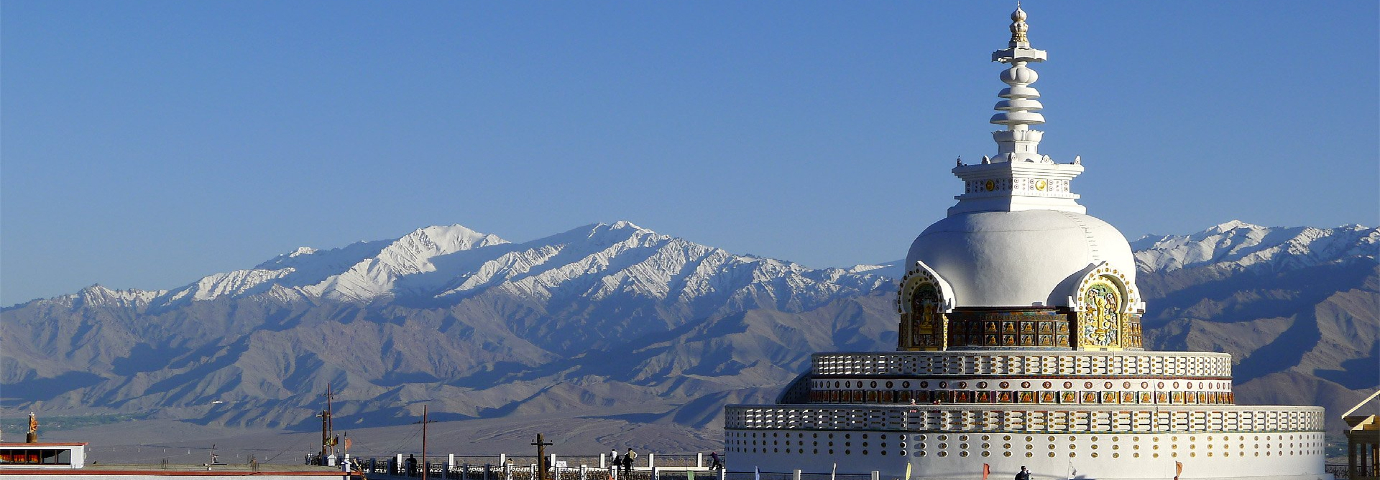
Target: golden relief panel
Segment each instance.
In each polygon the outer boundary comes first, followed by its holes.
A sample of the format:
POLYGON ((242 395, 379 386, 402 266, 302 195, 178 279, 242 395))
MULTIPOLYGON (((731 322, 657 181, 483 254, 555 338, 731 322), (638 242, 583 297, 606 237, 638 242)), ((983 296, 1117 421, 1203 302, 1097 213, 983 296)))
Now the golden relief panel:
POLYGON ((930 277, 915 277, 907 286, 903 296, 904 306, 908 308, 902 312, 900 329, 898 339, 898 347, 902 350, 939 350, 943 348, 945 318, 943 311, 944 300, 941 289, 930 277))
POLYGON ((1069 315, 1052 310, 1017 311, 956 311, 944 316, 948 323, 947 346, 1018 347, 1068 347, 1069 315))
POLYGON ((1121 319, 1124 305, 1120 289, 1108 279, 1100 278, 1086 287, 1081 296, 1082 310, 1079 316, 1079 347, 1121 347, 1120 337, 1122 326, 1121 319))

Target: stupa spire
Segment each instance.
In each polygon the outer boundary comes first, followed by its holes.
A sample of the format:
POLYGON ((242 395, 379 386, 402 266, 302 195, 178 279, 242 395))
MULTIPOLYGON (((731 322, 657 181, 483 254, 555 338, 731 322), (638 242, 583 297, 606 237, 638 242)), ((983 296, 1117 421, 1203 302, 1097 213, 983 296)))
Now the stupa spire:
POLYGON ((1039 91, 1031 86, 1039 77, 1029 65, 1047 60, 1047 52, 1032 47, 1028 35, 1027 15, 1019 3, 1010 16, 1010 38, 1007 48, 992 52, 992 60, 1009 66, 1000 73, 1000 80, 1008 86, 997 94, 1002 99, 993 107, 997 112, 989 122, 1006 128, 991 133, 999 149, 995 157, 984 156, 981 165, 957 165, 952 172, 965 182, 964 194, 954 197, 960 202, 949 210, 950 215, 987 211, 1017 211, 1041 209, 1084 213, 1086 209, 1075 201, 1080 197, 1069 190, 1070 181, 1084 170, 1077 162, 1070 164, 1057 164, 1047 155, 1039 154, 1038 147, 1044 132, 1030 128, 1044 123, 1039 91))
POLYGON ((1011 36, 1007 49, 994 52, 992 57, 993 61, 1009 64, 1009 68, 1001 72, 1000 79, 1009 86, 1000 91, 998 96, 1002 98, 993 108, 999 112, 991 118, 990 123, 1007 126, 1005 130, 993 132, 993 137, 998 145, 998 153, 993 162, 1022 161, 1042 161, 1037 148, 1044 132, 1030 129, 1030 125, 1044 124, 1044 118, 1038 111, 1042 109, 1038 90, 1030 86, 1038 80, 1038 74, 1027 64, 1042 62, 1047 58, 1046 52, 1031 48, 1027 34, 1028 30, 1027 15, 1018 5, 1010 17, 1012 21, 1010 26, 1011 36))

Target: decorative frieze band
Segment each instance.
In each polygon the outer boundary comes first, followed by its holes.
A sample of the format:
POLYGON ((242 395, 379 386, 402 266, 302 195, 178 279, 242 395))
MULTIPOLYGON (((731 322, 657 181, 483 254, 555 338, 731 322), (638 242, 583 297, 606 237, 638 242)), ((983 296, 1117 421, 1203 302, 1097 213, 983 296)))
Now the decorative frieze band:
POLYGON ((1189 379, 1173 378, 1133 378, 1129 377, 1073 380, 1062 378, 921 378, 832 378, 810 380, 809 403, 980 403, 1063 404, 1148 404, 1171 405, 1228 404, 1234 403, 1230 378, 1189 379))
POLYGON ((887 375, 899 376, 1056 375, 1077 378, 1083 376, 1151 376, 1160 377, 1229 378, 1231 374, 1231 356, 1225 353, 1124 351, 1118 352, 1072 351, 1011 352, 987 350, 981 351, 950 351, 928 352, 840 353, 821 353, 812 355, 812 375, 817 377, 887 375))
POLYGON ((979 194, 991 192, 1018 192, 1026 195, 1039 196, 1066 197, 1070 191, 1070 183, 1068 179, 1056 179, 1025 177, 1005 178, 999 177, 971 179, 965 181, 965 194, 979 194))
POLYGON ((1135 408, 1111 406, 1045 407, 990 405, 910 405, 861 407, 733 405, 726 407, 725 429, 730 430, 825 430, 923 432, 1009 432, 1052 433, 1101 432, 1149 433, 1186 432, 1242 432, 1259 433, 1277 431, 1324 431, 1323 407, 1257 406, 1218 406, 1135 408))

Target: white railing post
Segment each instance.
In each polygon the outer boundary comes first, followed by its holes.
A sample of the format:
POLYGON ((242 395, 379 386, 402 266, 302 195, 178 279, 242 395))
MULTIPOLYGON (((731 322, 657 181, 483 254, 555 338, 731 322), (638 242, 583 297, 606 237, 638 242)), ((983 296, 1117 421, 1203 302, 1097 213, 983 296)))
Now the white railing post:
POLYGON ((587 475, 587 470, 588 470, 587 466, 581 464, 580 469, 580 480, 588 480, 587 475))
POLYGON ((454 471, 456 466, 455 459, 455 455, 452 453, 448 454, 447 465, 447 472, 454 471))
POLYGON ((599 468, 603 469, 607 468, 606 459, 606 454, 601 453, 599 457, 599 468))
POLYGON ((871 474, 871 480, 880 480, 880 478, 879 471, 872 471, 871 474))
POLYGON ((801 480, 802 472, 803 471, 799 469, 795 469, 793 472, 792 477, 793 480, 801 480))
POLYGON ((652 470, 655 466, 654 458, 655 460, 655 454, 653 453, 648 453, 648 468, 652 470))
POLYGON ((703 463, 703 454, 704 453, 701 452, 697 453, 696 469, 703 468, 704 464, 703 463))
POLYGON ((404 469, 403 457, 400 453, 396 455, 396 467, 394 468, 398 471, 393 473, 401 473, 404 469))

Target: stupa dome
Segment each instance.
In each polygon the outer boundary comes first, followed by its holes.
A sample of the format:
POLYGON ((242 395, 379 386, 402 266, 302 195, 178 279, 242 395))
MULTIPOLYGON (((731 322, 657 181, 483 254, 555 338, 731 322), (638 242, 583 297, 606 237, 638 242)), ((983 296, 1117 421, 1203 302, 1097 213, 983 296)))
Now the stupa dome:
POLYGON ((917 260, 923 262, 951 286, 955 307, 971 307, 1068 306, 1069 296, 1077 297, 1078 282, 1085 274, 1104 262, 1125 276, 1128 284, 1134 285, 1135 263, 1129 243, 1115 227, 1095 217, 1074 212, 1049 210, 975 212, 952 215, 931 225, 918 236, 910 248, 905 264, 907 269, 915 268, 917 260))

